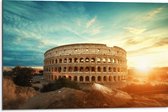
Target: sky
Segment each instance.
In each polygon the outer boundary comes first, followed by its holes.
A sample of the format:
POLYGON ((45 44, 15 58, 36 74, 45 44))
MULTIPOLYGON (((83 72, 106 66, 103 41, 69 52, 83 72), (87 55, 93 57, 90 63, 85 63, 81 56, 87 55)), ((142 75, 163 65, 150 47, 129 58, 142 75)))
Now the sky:
POLYGON ((128 67, 145 66, 157 67, 168 66, 168 3, 130 3, 104 2, 73 2, 35 1, 9 1, 5 0, 3 3, 3 58, 3 66, 14 66, 18 65, 23 66, 43 66, 44 52, 49 49, 60 45, 78 43, 100 43, 105 44, 110 47, 115 46, 121 47, 127 51, 127 63, 128 67))

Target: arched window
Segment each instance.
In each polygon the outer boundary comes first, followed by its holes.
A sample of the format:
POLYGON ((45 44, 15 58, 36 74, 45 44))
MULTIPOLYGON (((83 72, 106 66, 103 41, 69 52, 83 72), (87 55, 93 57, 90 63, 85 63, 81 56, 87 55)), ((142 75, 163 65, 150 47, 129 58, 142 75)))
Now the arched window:
POLYGON ((107 80, 106 76, 104 76, 103 79, 105 82, 107 80))
POLYGON ((77 72, 78 70, 78 68, 76 67, 74 67, 74 72, 77 72))
POLYGON ((110 66, 109 68, 109 72, 112 72, 112 68, 110 66))
POLYGON ((104 58, 102 58, 102 62, 105 63, 106 63, 106 59, 104 58))
POLYGON ((61 72, 61 67, 59 67, 58 72, 61 72))
POLYGON ((91 67, 91 71, 94 72, 95 72, 95 67, 91 67))
POLYGON ((87 66, 85 69, 86 72, 89 72, 90 70, 89 66, 88 68, 87 66))
POLYGON ((80 72, 84 72, 84 68, 82 67, 80 67, 80 72))
POLYGON ((78 63, 78 58, 74 58, 74 62, 77 63, 78 63))
POLYGON ((95 62, 95 58, 91 58, 91 62, 95 62))
POLYGON ((103 67, 103 72, 106 72, 106 67, 103 67))
POLYGON ((111 63, 111 59, 109 58, 107 59, 108 63, 111 63))
POLYGON ((92 76, 91 79, 93 81, 95 81, 95 76, 92 76))
POLYGON ((114 81, 116 81, 116 76, 112 77, 114 78, 114 81))
POLYGON ((89 76, 86 76, 85 79, 85 81, 89 81, 89 76))
POLYGON ((58 79, 61 79, 61 76, 59 76, 58 79))
POLYGON ((113 68, 113 72, 116 72, 116 68, 114 66, 113 68))
POLYGON ((120 72, 120 68, 118 68, 118 72, 120 72))
POLYGON ((64 79, 66 79, 66 76, 63 76, 64 79))
POLYGON ((55 67, 55 72, 57 72, 57 67, 55 67))
POLYGON ((101 59, 99 58, 97 58, 97 63, 100 63, 101 61, 101 59))
POLYGON ((68 79, 71 80, 73 78, 70 76, 68 76, 68 79))
POLYGON ((112 81, 112 77, 110 75, 109 77, 109 81, 112 81))
POLYGON ((77 76, 74 76, 74 81, 77 81, 77 76))
POLYGON ((85 62, 89 62, 89 58, 87 58, 86 57, 85 62))
POLYGON ((83 76, 81 76, 79 77, 80 81, 83 81, 83 76))
POLYGON ((67 59, 65 57, 64 62, 65 63, 67 63, 67 59))
POLYGON ((101 76, 98 76, 98 81, 101 81, 101 76))
POLYGON ((66 72, 66 67, 64 67, 63 71, 66 72))
POLYGON ((59 59, 59 63, 62 63, 62 59, 59 59))
POLYGON ((69 67, 68 70, 70 72, 72 72, 72 67, 69 67))
POLYGON ((57 63, 57 59, 55 59, 55 63, 57 63))
POLYGON ((82 58, 80 58, 80 62, 82 62, 83 64, 84 60, 83 58, 82 58))
POLYGON ((97 70, 99 72, 101 72, 101 67, 98 67, 97 70))
POLYGON ((72 58, 69 58, 69 63, 72 63, 72 58))

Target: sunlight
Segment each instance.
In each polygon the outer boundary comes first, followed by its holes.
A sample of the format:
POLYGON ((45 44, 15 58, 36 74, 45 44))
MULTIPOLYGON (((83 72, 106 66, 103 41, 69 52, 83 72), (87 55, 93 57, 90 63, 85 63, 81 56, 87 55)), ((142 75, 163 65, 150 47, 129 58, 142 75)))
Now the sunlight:
POLYGON ((141 59, 137 59, 136 62, 136 68, 138 71, 146 73, 150 71, 151 70, 151 66, 152 66, 149 60, 150 59, 144 58, 139 58, 141 59))

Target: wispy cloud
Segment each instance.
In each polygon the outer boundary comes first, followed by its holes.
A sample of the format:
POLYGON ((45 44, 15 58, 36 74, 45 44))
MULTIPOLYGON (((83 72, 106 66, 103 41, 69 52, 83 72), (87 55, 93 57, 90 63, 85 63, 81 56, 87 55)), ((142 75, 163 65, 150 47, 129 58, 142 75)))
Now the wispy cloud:
POLYGON ((92 26, 96 21, 96 17, 93 18, 87 22, 86 27, 88 28, 92 26))

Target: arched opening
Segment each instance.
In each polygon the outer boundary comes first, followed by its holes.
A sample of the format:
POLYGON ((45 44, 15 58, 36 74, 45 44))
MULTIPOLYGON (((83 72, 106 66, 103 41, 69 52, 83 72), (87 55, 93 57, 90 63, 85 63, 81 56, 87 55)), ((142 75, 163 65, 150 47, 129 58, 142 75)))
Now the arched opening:
POLYGON ((89 62, 89 58, 87 58, 86 57, 85 62, 89 62))
POLYGON ((55 59, 55 63, 57 63, 57 59, 55 59))
POLYGON ((97 70, 99 72, 101 72, 101 67, 98 67, 97 70))
POLYGON ((118 68, 118 72, 120 72, 120 68, 118 68))
POLYGON ((98 76, 98 81, 101 81, 101 76, 98 76))
POLYGON ((74 76, 74 81, 77 81, 77 76, 74 76))
POLYGON ((111 63, 111 59, 109 58, 107 59, 108 63, 111 63))
POLYGON ((55 67, 55 72, 57 72, 57 67, 55 67))
POLYGON ((104 81, 107 81, 107 79, 105 75, 103 78, 104 81))
POLYGON ((103 72, 106 72, 106 67, 103 67, 103 72))
POLYGON ((72 58, 69 58, 69 63, 72 63, 72 58))
POLYGON ((118 81, 122 80, 121 79, 119 75, 118 77, 118 81))
POLYGON ((62 59, 59 59, 59 63, 62 63, 62 59))
POLYGON ((85 81, 89 81, 89 76, 86 76, 85 79, 85 81))
POLYGON ((112 72, 112 68, 110 66, 109 68, 109 72, 112 72))
POLYGON ((97 58, 97 63, 100 63, 101 61, 101 59, 99 58, 97 58))
POLYGON ((95 76, 92 76, 91 79, 93 81, 95 81, 95 76))
POLYGON ((61 76, 59 76, 58 79, 61 79, 61 76))
POLYGON ((64 79, 66 79, 66 76, 63 76, 64 79))
POLYGON ((80 76, 79 79, 82 83, 83 81, 83 76, 80 76))
POLYGON ((61 67, 59 67, 58 72, 61 72, 61 67))
POLYGON ((113 72, 116 72, 116 68, 114 66, 113 68, 113 72))
POLYGON ((64 62, 65 63, 67 63, 67 59, 65 57, 64 62))
POLYGON ((95 58, 91 58, 91 62, 95 62, 95 58))
POLYGON ((68 79, 71 80, 73 78, 70 76, 68 76, 68 79))
POLYGON ((95 72, 95 67, 91 67, 91 71, 94 72, 95 72))
POLYGON ((78 58, 74 58, 74 63, 78 63, 78 58))
POLYGON ((64 67, 63 71, 66 72, 66 67, 64 67))
POLYGON ((82 58, 80 58, 80 62, 83 63, 84 61, 84 59, 82 58))
POLYGON ((89 66, 88 68, 87 66, 85 69, 86 72, 89 72, 90 70, 89 66))
POLYGON ((106 63, 106 59, 104 58, 102 58, 102 62, 105 63, 106 63))
POLYGON ((110 75, 109 77, 109 81, 112 81, 112 77, 110 75))
POLYGON ((57 80, 57 76, 55 76, 55 80, 57 80))
POLYGON ((80 72, 84 72, 84 68, 82 67, 80 67, 80 72))
POLYGON ((72 72, 72 67, 69 67, 68 70, 70 72, 72 72))
POLYGON ((112 77, 114 78, 114 81, 116 81, 116 76, 112 77))
POLYGON ((78 68, 76 67, 74 67, 74 72, 77 72, 78 70, 78 68))

